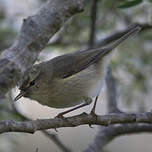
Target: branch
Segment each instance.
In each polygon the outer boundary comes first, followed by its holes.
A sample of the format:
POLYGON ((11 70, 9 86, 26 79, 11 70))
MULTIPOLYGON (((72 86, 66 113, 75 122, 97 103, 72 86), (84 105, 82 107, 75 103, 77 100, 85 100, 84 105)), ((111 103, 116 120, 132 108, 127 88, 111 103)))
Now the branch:
POLYGON ((15 86, 21 77, 25 70, 31 66, 36 60, 38 56, 41 51, 47 44, 49 40, 61 27, 67 20, 75 14, 81 12, 83 9, 85 0, 49 0, 39 11, 38 13, 23 20, 23 24, 17 38, 16 39, 10 48, 6 49, 2 54, 2 58, 0 61, 0 97, 3 97, 8 90, 9 89, 15 86))
POLYGON ((97 5, 98 7, 97 3, 98 5, 98 0, 93 0, 91 6, 91 13, 90 18, 91 16, 90 20, 91 18, 90 30, 89 43, 88 41, 89 48, 93 48, 95 40, 96 25, 97 15, 97 5))
POLYGON ((112 141, 114 139, 119 136, 129 134, 141 133, 148 132, 152 132, 152 124, 144 123, 136 123, 132 124, 125 124, 115 125, 111 125, 107 127, 101 126, 101 127, 95 139, 94 138, 94 142, 84 151, 82 152, 95 152, 100 150, 101 152, 105 145, 106 145, 112 141))
POLYGON ((66 147, 58 137, 56 134, 49 133, 48 131, 42 130, 42 133, 51 140, 64 152, 73 152, 68 148, 66 147))
POLYGON ((107 72, 106 79, 106 85, 107 89, 106 93, 107 95, 107 99, 108 103, 107 104, 109 105, 107 105, 109 113, 117 113, 121 112, 118 107, 116 99, 117 97, 116 83, 111 71, 110 67, 109 67, 107 72))
POLYGON ((10 120, 5 120, 0 122, 0 133, 9 132, 19 132, 34 133, 34 132, 39 130, 54 129, 64 127, 74 127, 87 124, 92 125, 99 125, 108 126, 112 124, 116 124, 133 123, 143 123, 150 124, 151 126, 152 120, 152 113, 150 112, 147 112, 143 113, 125 113, 102 115, 104 116, 96 115, 98 116, 94 117, 85 113, 83 113, 79 115, 66 118, 62 119, 61 118, 49 119, 41 119, 30 121, 22 122, 18 122, 10 120))

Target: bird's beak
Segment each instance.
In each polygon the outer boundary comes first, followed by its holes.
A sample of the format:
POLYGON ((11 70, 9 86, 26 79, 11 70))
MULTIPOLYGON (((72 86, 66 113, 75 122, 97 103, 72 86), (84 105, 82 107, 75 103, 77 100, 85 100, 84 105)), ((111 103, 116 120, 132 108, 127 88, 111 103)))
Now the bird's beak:
POLYGON ((22 91, 15 97, 14 102, 15 102, 21 98, 26 92, 24 91, 22 91))

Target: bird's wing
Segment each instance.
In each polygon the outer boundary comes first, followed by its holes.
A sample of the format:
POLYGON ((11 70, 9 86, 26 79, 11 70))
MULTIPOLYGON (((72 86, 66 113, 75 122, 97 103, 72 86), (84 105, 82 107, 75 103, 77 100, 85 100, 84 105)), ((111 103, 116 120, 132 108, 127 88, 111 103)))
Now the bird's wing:
POLYGON ((99 48, 101 49, 95 49, 84 51, 80 51, 75 53, 69 54, 68 54, 54 58, 52 61, 54 70, 53 69, 53 73, 55 77, 66 78, 72 76, 72 75, 77 73, 85 69, 92 64, 98 61, 98 59, 105 55, 105 54, 109 52, 109 50, 99 48))

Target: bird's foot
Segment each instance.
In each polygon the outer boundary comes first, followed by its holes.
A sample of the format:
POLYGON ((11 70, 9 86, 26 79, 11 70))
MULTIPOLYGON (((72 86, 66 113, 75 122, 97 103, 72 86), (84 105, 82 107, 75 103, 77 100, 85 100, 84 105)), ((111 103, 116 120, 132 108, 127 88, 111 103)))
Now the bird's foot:
POLYGON ((93 125, 92 124, 88 124, 91 129, 95 128, 91 126, 93 125))
POLYGON ((62 113, 60 113, 56 116, 54 117, 57 118, 65 119, 65 118, 62 113))
MULTIPOLYGON (((97 117, 97 116, 94 109, 92 109, 90 113, 90 115, 96 119, 97 117)), ((90 128, 95 128, 91 126, 93 125, 89 124, 89 125, 90 128)))
POLYGON ((91 110, 90 115, 93 117, 97 118, 97 116, 95 112, 95 110, 91 110))
POLYGON ((57 128, 54 128, 55 131, 58 132, 57 128))
POLYGON ((91 109, 90 115, 95 118, 97 118, 97 116, 95 112, 97 102, 98 98, 98 95, 95 99, 95 100, 92 110, 91 109))

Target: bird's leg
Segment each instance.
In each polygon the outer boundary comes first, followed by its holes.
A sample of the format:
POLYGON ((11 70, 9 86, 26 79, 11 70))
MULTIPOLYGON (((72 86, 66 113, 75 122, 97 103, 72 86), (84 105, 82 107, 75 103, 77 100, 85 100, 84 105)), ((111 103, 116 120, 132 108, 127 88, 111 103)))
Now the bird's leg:
POLYGON ((65 118, 62 116, 70 112, 85 106, 89 104, 86 103, 84 103, 78 106, 65 111, 60 113, 55 117, 59 118, 65 118))
POLYGON ((96 116, 95 111, 98 98, 98 95, 95 99, 95 101, 92 109, 90 113, 92 116, 96 116))
POLYGON ((86 102, 78 106, 63 112, 60 113, 55 117, 60 118, 65 118, 62 116, 70 112, 78 109, 85 106, 89 105, 92 101, 92 99, 90 98, 86 98, 84 101, 86 102))
MULTIPOLYGON (((95 118, 96 116, 95 111, 98 98, 98 96, 96 96, 94 104, 92 110, 91 109, 90 115, 94 116, 95 118)), ((91 128, 93 128, 90 123, 89 126, 91 128)))

